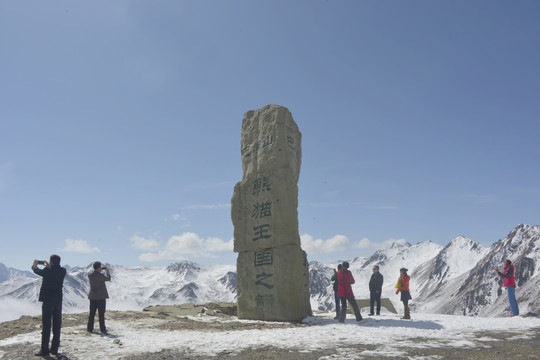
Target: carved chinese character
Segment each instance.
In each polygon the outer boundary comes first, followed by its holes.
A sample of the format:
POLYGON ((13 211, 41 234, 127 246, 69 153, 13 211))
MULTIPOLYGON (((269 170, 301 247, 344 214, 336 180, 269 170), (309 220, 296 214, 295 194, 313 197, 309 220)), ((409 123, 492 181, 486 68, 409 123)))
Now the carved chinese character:
POLYGON ((260 308, 271 308, 274 302, 273 295, 257 295, 255 299, 256 303, 256 306, 260 308))
POLYGON ((269 202, 265 202, 253 204, 252 217, 256 219, 265 217, 270 216, 273 214, 271 212, 272 202, 268 201, 269 202))
POLYGON ((294 146, 295 141, 293 137, 289 136, 287 136, 287 140, 288 146, 291 150, 295 151, 296 149, 295 144, 294 146))
POLYGON ((270 284, 263 282, 263 280, 267 279, 273 276, 273 274, 267 274, 264 272, 260 274, 255 275, 257 276, 255 277, 260 280, 258 280, 256 281, 256 285, 260 285, 265 287, 269 289, 272 289, 274 286, 270 284))
POLYGON ((257 226, 253 227, 254 235, 256 236, 251 240, 256 241, 262 239, 267 239, 271 237, 272 236, 271 234, 267 234, 270 230, 270 225, 268 224, 264 224, 257 226))
POLYGON ((273 263, 273 250, 271 249, 267 249, 259 251, 255 251, 254 256, 255 254, 254 264, 255 266, 272 265, 273 263))
POLYGON ((263 141, 263 148, 264 148, 273 144, 273 137, 272 135, 268 135, 263 141))
POLYGON ((253 183, 253 188, 252 195, 257 195, 261 192, 267 191, 271 191, 271 188, 270 177, 266 176, 262 177, 260 177, 254 180, 253 183))

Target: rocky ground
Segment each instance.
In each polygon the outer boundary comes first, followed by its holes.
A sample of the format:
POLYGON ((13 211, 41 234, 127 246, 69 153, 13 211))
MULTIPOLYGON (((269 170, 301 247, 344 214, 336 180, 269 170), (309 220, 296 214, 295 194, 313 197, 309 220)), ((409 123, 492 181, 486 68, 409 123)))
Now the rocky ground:
MULTIPOLYGON (((116 321, 131 322, 148 320, 149 325, 161 330, 196 330, 204 332, 221 332, 241 330, 273 329, 308 326, 304 324, 261 322, 246 323, 236 319, 233 307, 221 304, 207 304, 203 307, 185 306, 148 308, 141 312, 133 311, 107 311, 107 320, 111 322, 116 321), (226 318, 230 321, 218 322, 200 322, 181 315, 191 315, 202 312, 226 318)), ((481 345, 475 348, 436 347, 430 348, 406 348, 406 356, 384 357, 386 359, 482 359, 488 360, 507 359, 538 359, 540 351, 540 335, 537 330, 534 337, 521 338, 514 333, 497 333, 486 331, 474 333, 475 338, 470 340, 481 345), (488 338, 501 340, 502 341, 483 340, 488 338)), ((253 348, 239 352, 224 352, 217 354, 216 359, 233 360, 267 360, 290 359, 309 360, 313 359, 322 360, 339 359, 344 357, 348 359, 381 359, 374 346, 358 343, 345 349, 333 348, 307 352, 303 349, 283 349, 269 344, 265 347, 253 348), (371 350, 373 355, 366 355, 366 350, 371 350), (355 356, 361 352, 364 354, 355 356)), ((2 323, 0 327, 0 341, 17 335, 31 333, 41 328, 41 318, 27 316, 18 320, 2 323)), ((177 350, 163 350, 158 352, 122 356, 118 360, 206 360, 209 356, 200 356, 177 350)), ((0 359, 19 360, 36 358, 32 353, 39 349, 23 342, 0 347, 0 359)), ((87 322, 87 313, 63 315, 63 333, 69 333, 69 329, 76 328, 80 333, 82 325, 87 322)), ((82 359, 69 354, 70 357, 57 357, 64 360, 82 359)), ((416 338, 417 343, 427 342, 426 338, 416 338)))

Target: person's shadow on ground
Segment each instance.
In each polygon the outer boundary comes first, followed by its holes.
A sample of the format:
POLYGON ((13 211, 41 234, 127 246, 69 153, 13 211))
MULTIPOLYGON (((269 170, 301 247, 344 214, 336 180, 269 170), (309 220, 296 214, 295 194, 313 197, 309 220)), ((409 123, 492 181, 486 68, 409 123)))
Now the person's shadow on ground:
POLYGON ((413 328, 431 330, 440 330, 444 328, 441 324, 431 321, 419 321, 411 320, 389 319, 379 319, 381 320, 373 319, 367 319, 368 321, 367 323, 359 324, 360 326, 381 327, 398 327, 413 328))
POLYGON ((50 355, 41 357, 34 356, 34 358, 38 359, 55 360, 70 360, 67 356, 60 353, 59 353, 55 356, 50 355))
MULTIPOLYGON (((364 321, 360 323, 354 319, 346 319, 345 322, 346 325, 357 325, 361 327, 397 327, 412 328, 432 330, 439 330, 444 328, 443 326, 435 322, 431 321, 401 320, 402 319, 383 319, 367 318, 363 318, 364 321)), ((341 325, 334 319, 317 319, 317 321, 309 324, 312 325, 327 325, 332 324, 341 325)))

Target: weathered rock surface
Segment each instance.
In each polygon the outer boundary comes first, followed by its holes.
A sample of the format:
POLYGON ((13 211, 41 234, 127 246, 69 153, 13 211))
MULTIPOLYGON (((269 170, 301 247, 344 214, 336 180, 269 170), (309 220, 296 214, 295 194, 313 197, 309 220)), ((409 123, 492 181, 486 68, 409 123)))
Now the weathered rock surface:
POLYGON ((298 231, 298 190, 297 186, 301 162, 301 134, 289 111, 281 106, 269 105, 261 109, 247 112, 243 118, 241 147, 243 170, 242 181, 236 184, 232 200, 231 216, 234 226, 234 251, 239 253, 237 264, 237 285, 238 317, 248 319, 286 321, 298 321, 311 314, 309 295, 309 271, 306 253, 300 248, 300 237, 298 231))

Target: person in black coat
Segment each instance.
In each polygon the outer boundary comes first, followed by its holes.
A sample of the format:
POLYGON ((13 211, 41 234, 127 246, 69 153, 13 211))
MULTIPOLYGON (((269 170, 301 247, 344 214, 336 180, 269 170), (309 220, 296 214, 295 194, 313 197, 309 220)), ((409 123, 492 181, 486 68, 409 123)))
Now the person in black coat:
POLYGON ((370 316, 374 315, 374 307, 375 301, 377 304, 376 311, 376 315, 380 315, 381 303, 381 297, 383 281, 383 275, 379 271, 379 266, 373 266, 373 273, 370 280, 369 284, 370 296, 370 316))
POLYGON ((36 356, 48 357, 50 354, 57 355, 60 342, 60 338, 62 319, 63 284, 66 273, 66 269, 60 266, 60 257, 57 255, 50 255, 50 262, 34 260, 32 267, 33 272, 43 278, 39 294, 39 301, 42 302, 42 333, 41 348, 39 352, 35 353, 36 356), (51 318, 52 319, 53 340, 49 349, 49 344, 51 329, 51 318), (38 264, 45 265, 43 269, 38 268, 38 264))
MULTIPOLYGON (((340 300, 338 294, 338 285, 337 272, 338 271, 334 270, 334 274, 332 275, 331 280, 333 283, 333 288, 335 297, 336 309, 336 317, 333 318, 335 319, 339 319, 340 317, 340 300)), ((342 268, 342 264, 339 264, 337 268, 339 272, 342 268)))

